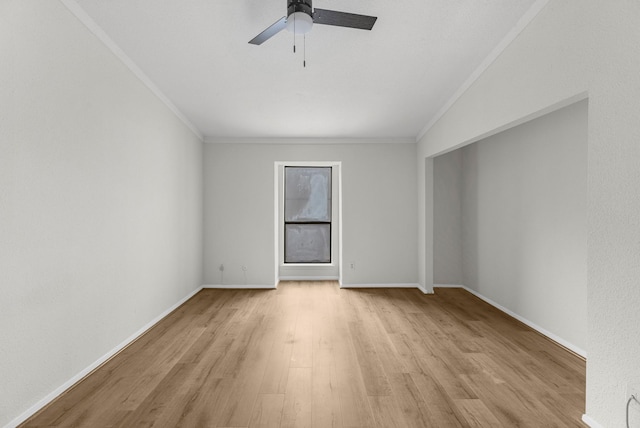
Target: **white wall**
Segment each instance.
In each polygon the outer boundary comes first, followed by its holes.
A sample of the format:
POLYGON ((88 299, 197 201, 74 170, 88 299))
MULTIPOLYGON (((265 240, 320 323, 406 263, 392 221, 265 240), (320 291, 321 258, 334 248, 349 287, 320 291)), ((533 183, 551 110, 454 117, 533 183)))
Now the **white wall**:
POLYGON ((464 285, 559 337, 573 349, 583 354, 587 346, 587 264, 586 208, 587 150, 587 102, 583 101, 468 146, 461 150, 463 159, 462 236, 464 285))
POLYGON ((235 140, 231 143, 220 140, 214 143, 205 145, 205 284, 220 285, 221 280, 227 285, 246 285, 273 286, 275 281, 274 216, 274 161, 342 161, 343 285, 371 284, 417 284, 416 191, 415 143, 404 141, 375 141, 371 143, 338 140, 324 141, 304 140, 289 145, 287 140, 235 140), (221 263, 226 266, 222 276, 218 269, 221 263), (247 267, 246 276, 241 269, 243 265, 247 267), (355 269, 350 269, 351 262, 355 263, 355 269))
POLYGON ((434 283, 440 285, 464 285, 463 273, 462 221, 462 187, 463 183, 462 150, 456 150, 433 159, 434 176, 433 181, 434 200, 433 207, 434 214, 433 225, 433 271, 434 283))
POLYGON ((587 345, 587 265, 586 212, 587 190, 587 104, 585 100, 467 146, 437 157, 434 161, 434 283, 439 284, 459 284, 467 287, 534 324, 563 344, 584 355, 587 345))
POLYGON ((59 2, 47 0, 3 0, 0 7, 0 241, 0 427, 20 417, 24 412, 88 367, 202 284, 202 142, 59 2))
MULTIPOLYGON (((640 273, 640 224, 637 220, 640 209, 640 170, 637 166, 640 158, 640 121, 640 72, 640 3, 630 0, 603 2, 596 0, 550 0, 548 4, 520 35, 428 131, 418 144, 418 185, 430 177, 424 159, 483 138, 589 95, 588 138, 588 192, 587 215, 588 253, 587 294, 588 342, 586 419, 591 423, 614 427, 623 425, 628 383, 640 383, 638 327, 640 323, 640 288, 637 284, 640 273)), ((423 231, 429 227, 429 217, 424 211, 433 204, 427 192, 419 192, 419 228, 423 231)), ((427 250, 431 244, 426 238, 420 245, 424 258, 419 260, 419 268, 425 278, 429 276, 427 250)))

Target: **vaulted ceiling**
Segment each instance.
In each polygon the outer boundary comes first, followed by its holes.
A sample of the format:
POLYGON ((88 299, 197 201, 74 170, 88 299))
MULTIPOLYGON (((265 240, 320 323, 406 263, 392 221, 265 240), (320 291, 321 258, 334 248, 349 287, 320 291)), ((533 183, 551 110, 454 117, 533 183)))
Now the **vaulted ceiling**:
POLYGON ((282 31, 258 47, 247 42, 287 13, 285 0, 66 0, 75 3, 120 49, 205 137, 267 137, 416 138, 479 68, 531 15, 538 0, 314 0, 313 7, 377 16, 378 20, 371 31, 315 24, 306 37, 297 36, 295 53, 293 33, 282 31))

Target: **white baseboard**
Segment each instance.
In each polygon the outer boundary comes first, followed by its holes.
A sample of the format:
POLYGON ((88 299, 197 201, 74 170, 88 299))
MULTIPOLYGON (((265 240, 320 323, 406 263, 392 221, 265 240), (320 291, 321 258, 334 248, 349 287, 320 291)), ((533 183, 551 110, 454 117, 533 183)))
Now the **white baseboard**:
POLYGON ((233 289, 231 290, 240 289, 276 289, 277 285, 266 285, 258 284, 260 285, 243 284, 245 285, 237 284, 225 284, 221 285, 217 284, 213 284, 209 285, 203 285, 202 288, 205 289, 233 289))
POLYGON ((429 291, 424 287, 422 285, 418 284, 418 288, 422 293, 426 295, 427 294, 434 294, 433 288, 429 291))
POLYGON ((436 288, 466 288, 466 287, 462 285, 448 284, 434 284, 433 287, 436 288))
POLYGON ((281 281, 338 281, 340 277, 336 276, 280 276, 279 279, 281 281))
POLYGON ((586 359, 586 351, 574 345, 551 332, 541 327, 536 324, 488 298, 476 291, 465 286, 438 285, 434 285, 434 287, 462 288, 484 301, 521 322, 545 336, 554 341, 578 355, 586 359))
POLYGON ((583 414, 582 417, 582 421, 586 424, 591 428, 604 428, 604 426, 600 424, 586 414, 583 414))
POLYGON ((18 426, 65 392, 85 377, 132 343, 160 321, 199 292, 203 288, 198 288, 166 310, 114 348, 60 386, 33 405, 23 413, 7 424, 4 428, 14 428, 18 426))
POLYGON ((340 284, 340 288, 417 288, 422 290, 419 284, 415 283, 395 283, 393 284, 340 284))

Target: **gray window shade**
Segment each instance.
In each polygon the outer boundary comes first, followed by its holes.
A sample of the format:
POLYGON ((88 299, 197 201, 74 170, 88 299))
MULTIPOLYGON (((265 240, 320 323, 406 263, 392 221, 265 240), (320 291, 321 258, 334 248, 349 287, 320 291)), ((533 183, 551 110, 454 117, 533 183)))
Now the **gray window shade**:
POLYGON ((285 203, 284 218, 285 226, 284 231, 285 263, 331 263, 331 196, 332 186, 331 182, 332 172, 331 167, 285 167, 285 203))
POLYGON ((319 167, 315 168, 305 167, 285 167, 285 222, 305 222, 314 221, 331 222, 331 167, 319 167))
POLYGON ((285 262, 290 263, 331 263, 330 244, 330 224, 287 224, 285 227, 286 246, 285 257, 285 262))

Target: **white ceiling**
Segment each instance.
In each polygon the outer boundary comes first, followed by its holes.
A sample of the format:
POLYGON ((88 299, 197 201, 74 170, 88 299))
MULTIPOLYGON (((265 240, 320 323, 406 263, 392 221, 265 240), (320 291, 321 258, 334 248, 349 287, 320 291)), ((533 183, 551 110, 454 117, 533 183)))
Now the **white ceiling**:
POLYGON ((303 39, 298 37, 296 55, 292 50, 293 34, 283 31, 260 46, 247 44, 249 40, 286 14, 286 0, 73 0, 83 10, 205 137, 257 137, 416 138, 481 64, 535 5, 535 0, 314 0, 314 7, 377 16, 377 21, 372 31, 316 25, 306 37, 306 69, 302 65, 303 39))

